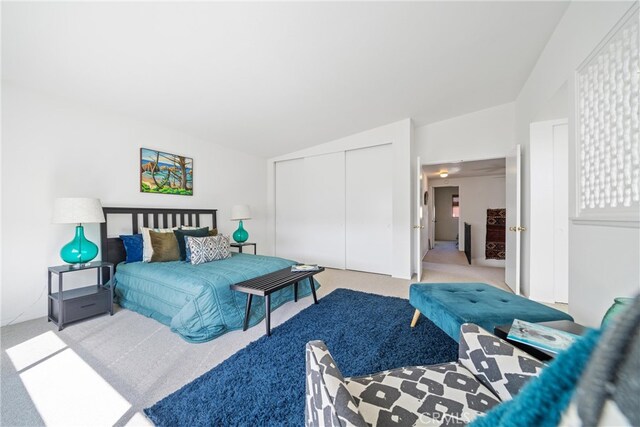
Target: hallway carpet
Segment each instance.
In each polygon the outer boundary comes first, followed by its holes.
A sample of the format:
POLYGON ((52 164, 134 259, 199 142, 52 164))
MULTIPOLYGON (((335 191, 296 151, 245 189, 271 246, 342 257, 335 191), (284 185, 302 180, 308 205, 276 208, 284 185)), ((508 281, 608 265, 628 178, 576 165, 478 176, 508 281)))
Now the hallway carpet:
POLYGON ((423 259, 423 262, 446 264, 469 265, 469 264, 464 254, 456 245, 456 241, 436 241, 433 249, 429 250, 423 259))

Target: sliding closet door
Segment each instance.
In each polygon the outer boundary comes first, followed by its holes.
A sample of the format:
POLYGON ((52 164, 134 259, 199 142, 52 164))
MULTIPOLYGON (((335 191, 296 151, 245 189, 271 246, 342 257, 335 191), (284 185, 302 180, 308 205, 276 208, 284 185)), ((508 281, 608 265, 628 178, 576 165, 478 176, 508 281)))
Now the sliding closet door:
POLYGON ((391 274, 392 241, 392 170, 393 154, 391 144, 356 150, 346 152, 346 269, 365 271, 384 274, 391 274))
POLYGON ((276 256, 289 259, 302 261, 305 257, 306 211, 307 209, 303 200, 306 189, 304 183, 304 159, 297 159, 275 163, 276 180, 275 191, 275 215, 276 219, 275 226, 275 250, 276 256))
POLYGON ((305 180, 305 190, 304 195, 306 199, 305 208, 307 224, 304 237, 306 241, 306 257, 305 262, 316 263, 323 266, 341 269, 345 269, 345 152, 340 152, 304 158, 304 175, 298 178, 305 180))

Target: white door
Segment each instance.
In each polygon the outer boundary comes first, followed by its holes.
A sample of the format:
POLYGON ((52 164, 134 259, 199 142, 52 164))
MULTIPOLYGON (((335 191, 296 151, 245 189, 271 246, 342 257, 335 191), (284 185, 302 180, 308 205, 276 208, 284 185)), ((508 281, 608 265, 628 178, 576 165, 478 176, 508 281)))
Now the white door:
POLYGON ((568 126, 566 122, 553 126, 553 166, 554 188, 553 194, 554 200, 554 290, 555 302, 568 303, 568 287, 569 276, 568 267, 569 249, 568 234, 569 212, 568 168, 569 162, 568 137, 568 126))
POLYGON ((422 244, 421 246, 423 227, 422 222, 423 198, 422 177, 421 170, 422 166, 420 157, 417 157, 416 169, 414 181, 415 183, 415 208, 414 239, 414 258, 416 274, 416 280, 420 283, 422 276, 422 244))
POLYGON ((346 168, 346 269, 355 270, 384 274, 391 274, 392 243, 392 208, 393 204, 392 191, 392 163, 393 153, 390 144, 360 149, 346 152, 346 168))
POLYGON ((506 249, 505 272, 505 282, 518 296, 520 293, 520 234, 522 230, 521 223, 521 150, 520 145, 516 145, 514 149, 506 158, 506 213, 507 217, 506 230, 506 249))
POLYGON ((304 158, 304 174, 295 178, 299 181, 304 181, 305 191, 291 195, 295 202, 304 206, 306 222, 306 231, 304 235, 306 246, 304 262, 313 263, 328 267, 340 269, 345 269, 345 152, 339 152, 308 157, 304 158))
POLYGON ((435 232, 436 220, 435 211, 436 207, 435 200, 435 187, 431 186, 429 188, 429 200, 428 202, 429 216, 431 223, 429 227, 429 235, 430 245, 429 249, 433 249, 435 246, 435 232))
POLYGON ((296 159, 275 163, 276 180, 275 187, 275 250, 276 256, 302 262, 307 256, 305 249, 306 242, 305 238, 306 232, 306 208, 299 198, 306 190, 303 179, 304 175, 304 159, 296 159))
POLYGON ((529 152, 531 184, 530 185, 531 203, 529 224, 530 229, 529 242, 529 297, 537 301, 550 302, 568 302, 568 296, 568 178, 568 121, 564 119, 530 123, 530 143, 529 152))

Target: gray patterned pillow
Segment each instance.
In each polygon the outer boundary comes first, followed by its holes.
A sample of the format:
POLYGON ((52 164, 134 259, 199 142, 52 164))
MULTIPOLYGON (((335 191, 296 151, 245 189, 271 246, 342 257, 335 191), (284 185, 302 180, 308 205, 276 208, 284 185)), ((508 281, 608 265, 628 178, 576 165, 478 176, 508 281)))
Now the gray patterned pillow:
POLYGON ((229 236, 219 235, 217 236, 199 237, 185 236, 186 241, 189 249, 190 259, 191 264, 195 265, 217 260, 225 259, 231 257, 229 236))

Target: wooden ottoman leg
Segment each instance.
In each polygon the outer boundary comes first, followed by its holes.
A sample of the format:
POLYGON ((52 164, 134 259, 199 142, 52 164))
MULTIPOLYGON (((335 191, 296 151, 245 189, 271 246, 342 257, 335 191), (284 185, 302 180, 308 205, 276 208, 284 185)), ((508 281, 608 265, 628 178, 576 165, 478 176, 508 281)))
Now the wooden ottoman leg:
POLYGON ((412 329, 417 323, 421 313, 420 312, 417 308, 414 313, 414 315, 411 324, 412 329))

